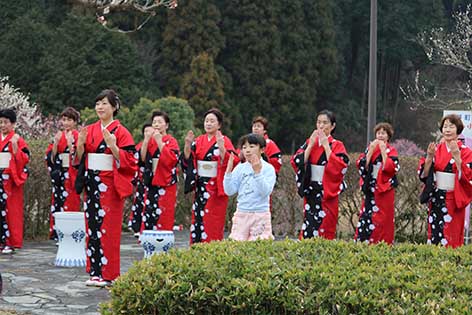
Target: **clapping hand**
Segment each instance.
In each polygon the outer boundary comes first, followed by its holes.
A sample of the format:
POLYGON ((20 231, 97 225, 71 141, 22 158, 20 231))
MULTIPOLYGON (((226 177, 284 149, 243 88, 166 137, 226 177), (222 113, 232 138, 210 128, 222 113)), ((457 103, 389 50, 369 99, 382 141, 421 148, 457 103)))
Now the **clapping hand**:
POLYGON ((107 129, 104 129, 103 132, 103 136, 104 140, 109 148, 116 146, 116 139, 115 135, 111 134, 107 129))
POLYGON ((247 160, 251 165, 255 174, 259 174, 262 168, 262 165, 261 160, 258 156, 254 155, 251 155, 247 160))
POLYGON ((436 144, 433 142, 432 142, 428 145, 427 152, 427 158, 432 160, 436 152, 436 144))
POLYGON ((190 147, 193 142, 195 138, 195 136, 192 130, 189 130, 187 133, 186 137, 185 138, 185 145, 189 147, 190 147))

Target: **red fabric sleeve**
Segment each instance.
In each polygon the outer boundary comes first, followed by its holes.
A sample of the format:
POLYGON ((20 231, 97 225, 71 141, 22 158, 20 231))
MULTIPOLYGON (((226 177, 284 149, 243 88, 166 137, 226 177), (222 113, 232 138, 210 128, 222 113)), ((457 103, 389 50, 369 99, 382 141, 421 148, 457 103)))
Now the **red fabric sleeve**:
POLYGON ((455 178, 454 195, 455 202, 457 208, 462 208, 468 205, 472 200, 472 168, 472 151, 466 147, 461 150, 461 157, 462 161, 461 170, 461 177, 459 180, 458 171, 455 178))
MULTIPOLYGON (((231 141, 228 137, 224 136, 225 143, 225 147, 226 151, 224 156, 219 155, 217 161, 218 161, 217 180, 217 192, 218 196, 226 196, 223 185, 224 174, 225 174, 227 166, 229 160, 230 152, 236 153, 235 149, 231 141)), ((233 165, 233 169, 239 162, 239 158, 236 154, 234 160, 233 165)))
POLYGON ((344 178, 344 174, 346 173, 348 164, 344 160, 341 155, 347 156, 346 150, 342 142, 338 141, 334 141, 332 145, 332 151, 330 155, 326 164, 324 173, 323 178, 323 182, 324 198, 327 199, 337 197, 342 190, 342 183, 344 178))
POLYGON ((168 142, 163 148, 160 152, 160 156, 157 168, 152 180, 152 185, 161 187, 168 186, 172 179, 172 172, 175 168, 175 172, 177 172, 177 166, 179 154, 179 147, 177 141, 173 137, 169 137, 168 142))
POLYGON ((175 138, 171 137, 168 139, 169 143, 165 145, 161 151, 161 155, 159 163, 163 162, 162 163, 162 165, 165 166, 166 170, 170 170, 175 167, 178 161, 178 157, 180 153, 179 146, 175 138))
POLYGON ((134 146, 134 142, 132 137, 128 130, 121 125, 115 134, 117 141, 117 145, 119 148, 119 165, 119 169, 114 162, 113 172, 115 187, 120 197, 123 198, 130 196, 133 192, 133 187, 132 180, 134 177, 137 170, 137 160, 133 151, 122 149, 127 147, 134 146))
POLYGON ((276 172, 277 175, 282 167, 281 152, 280 150, 274 141, 270 140, 269 140, 265 149, 265 152, 268 159, 268 161, 274 168, 276 172))
POLYGON ((9 144, 9 150, 12 154, 12 158, 9 165, 12 177, 15 185, 19 186, 25 183, 28 176, 27 172, 25 172, 25 167, 29 160, 29 156, 24 150, 24 149, 28 150, 27 144, 21 136, 18 141, 18 148, 16 154, 14 154, 11 142, 9 144))
POLYGON ((391 179, 395 176, 399 169, 399 165, 392 159, 393 157, 397 158, 398 154, 395 148, 389 147, 390 151, 388 154, 387 159, 383 166, 383 168, 379 170, 379 172, 376 185, 379 192, 384 192, 393 189, 391 179))

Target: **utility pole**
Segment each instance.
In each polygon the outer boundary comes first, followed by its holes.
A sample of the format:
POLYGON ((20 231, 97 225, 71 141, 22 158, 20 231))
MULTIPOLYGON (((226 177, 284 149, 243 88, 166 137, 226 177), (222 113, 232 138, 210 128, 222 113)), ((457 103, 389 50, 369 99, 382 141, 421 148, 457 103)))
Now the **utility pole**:
POLYGON ((373 129, 376 123, 377 92, 377 0, 371 0, 370 27, 370 43, 369 66, 369 84, 368 107, 368 115, 367 138, 367 144, 374 139, 375 135, 373 135, 373 129))

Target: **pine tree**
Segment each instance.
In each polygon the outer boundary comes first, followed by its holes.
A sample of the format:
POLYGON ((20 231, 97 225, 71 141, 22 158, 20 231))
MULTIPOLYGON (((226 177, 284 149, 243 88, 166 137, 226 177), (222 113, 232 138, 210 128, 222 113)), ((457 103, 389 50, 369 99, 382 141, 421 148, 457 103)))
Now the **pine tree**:
POLYGON ((81 17, 69 15, 56 33, 51 44, 45 50, 44 56, 40 60, 42 78, 38 95, 38 100, 47 107, 47 112, 56 112, 61 110, 64 106, 73 105, 79 108, 92 105, 95 96, 102 90, 108 88, 113 88, 120 94, 125 104, 133 104, 139 99, 142 89, 150 79, 150 73, 146 73, 140 63, 136 49, 125 35, 108 31, 104 29, 90 17, 81 17))
POLYGON ((193 58, 191 63, 190 72, 186 73, 183 78, 180 90, 180 97, 187 99, 195 114, 195 125, 199 126, 201 122, 204 113, 209 109, 215 107, 221 109, 227 119, 224 123, 224 129, 226 134, 230 133, 230 118, 231 114, 225 100, 225 96, 220 78, 215 69, 213 58, 208 53, 204 52, 193 58))
POLYGON ((168 12, 168 22, 163 34, 163 39, 156 69, 159 80, 159 85, 165 94, 176 95, 178 92, 181 84, 182 76, 189 71, 192 59, 202 52, 207 52, 214 60, 226 43, 221 33, 219 25, 221 18, 220 12, 214 4, 212 0, 182 0, 176 9, 168 12))

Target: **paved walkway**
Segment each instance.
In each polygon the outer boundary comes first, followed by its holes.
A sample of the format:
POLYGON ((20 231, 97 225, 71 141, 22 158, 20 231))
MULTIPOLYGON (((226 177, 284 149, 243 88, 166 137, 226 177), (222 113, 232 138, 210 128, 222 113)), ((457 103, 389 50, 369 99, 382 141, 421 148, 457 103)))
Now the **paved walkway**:
MULTIPOLYGON (((3 279, 3 292, 0 296, 0 315, 5 310, 13 310, 21 314, 43 314, 47 315, 66 314, 76 314, 87 315, 98 314, 98 304, 109 299, 109 293, 107 289, 103 288, 86 287, 85 282, 89 277, 84 268, 67 268, 53 266, 57 248, 53 241, 43 241, 39 242, 26 242, 24 248, 11 255, 0 255, 0 269, 3 279)), ((134 262, 143 258, 143 249, 136 243, 136 239, 128 232, 122 234, 121 251, 121 272, 124 273, 134 262)), ((176 248, 188 248, 189 236, 188 231, 176 231, 175 236, 176 248)))

